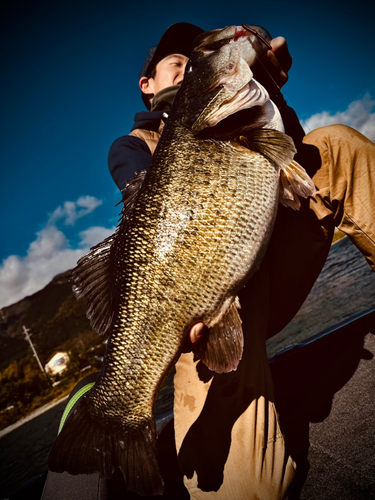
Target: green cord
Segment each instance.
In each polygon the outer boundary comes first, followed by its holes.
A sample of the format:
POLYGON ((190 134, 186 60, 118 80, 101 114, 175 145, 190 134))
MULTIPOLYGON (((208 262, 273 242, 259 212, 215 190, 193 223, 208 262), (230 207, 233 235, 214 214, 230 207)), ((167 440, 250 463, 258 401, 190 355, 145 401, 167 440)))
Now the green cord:
POLYGON ((90 390, 95 383, 95 382, 86 385, 79 390, 69 401, 65 409, 61 419, 59 428, 58 433, 59 434, 60 433, 67 418, 71 410, 75 404, 84 394, 90 390))

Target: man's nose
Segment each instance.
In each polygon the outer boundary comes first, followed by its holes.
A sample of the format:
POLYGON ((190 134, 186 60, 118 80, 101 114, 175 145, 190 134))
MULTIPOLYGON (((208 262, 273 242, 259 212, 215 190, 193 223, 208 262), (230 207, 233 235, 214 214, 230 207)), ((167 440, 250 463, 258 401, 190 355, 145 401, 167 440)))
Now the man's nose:
POLYGON ((184 75, 186 64, 185 64, 179 68, 177 80, 178 80, 178 84, 182 83, 184 76, 184 75))

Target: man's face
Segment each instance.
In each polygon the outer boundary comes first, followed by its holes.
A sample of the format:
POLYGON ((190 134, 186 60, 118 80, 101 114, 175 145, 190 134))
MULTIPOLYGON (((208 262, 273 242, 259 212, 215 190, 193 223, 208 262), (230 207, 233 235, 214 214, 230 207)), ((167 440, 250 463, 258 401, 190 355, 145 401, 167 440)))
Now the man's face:
POLYGON ((149 78, 143 77, 140 81, 140 89, 146 94, 150 94, 150 97, 155 95, 162 90, 168 87, 181 84, 183 80, 185 68, 189 58, 181 54, 171 54, 162 59, 156 66, 156 74, 154 78, 149 78))

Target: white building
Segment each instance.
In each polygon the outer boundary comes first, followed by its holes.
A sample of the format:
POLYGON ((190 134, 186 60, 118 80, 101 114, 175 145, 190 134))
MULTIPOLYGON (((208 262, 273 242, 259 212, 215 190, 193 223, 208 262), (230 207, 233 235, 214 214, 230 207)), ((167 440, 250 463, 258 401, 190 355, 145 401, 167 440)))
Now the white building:
POLYGON ((61 352, 57 352, 53 355, 45 366, 45 370, 48 375, 53 376, 57 375, 64 371, 67 367, 70 359, 68 353, 64 351, 59 351, 61 352))

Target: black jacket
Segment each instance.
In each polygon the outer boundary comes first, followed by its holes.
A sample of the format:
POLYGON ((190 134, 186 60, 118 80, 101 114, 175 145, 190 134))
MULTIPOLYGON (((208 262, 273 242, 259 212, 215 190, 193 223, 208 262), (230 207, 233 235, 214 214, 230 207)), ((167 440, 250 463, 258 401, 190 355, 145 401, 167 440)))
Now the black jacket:
MULTIPOLYGON (((147 144, 141 138, 130 136, 123 136, 114 141, 110 149, 108 157, 108 163, 111 174, 121 192, 125 187, 126 181, 134 177, 135 173, 141 170, 148 169, 152 160, 151 152, 147 144)), ((157 132, 163 115, 163 111, 154 111, 152 112, 146 111, 135 114, 135 122, 131 130, 142 129, 151 130, 157 132)))

